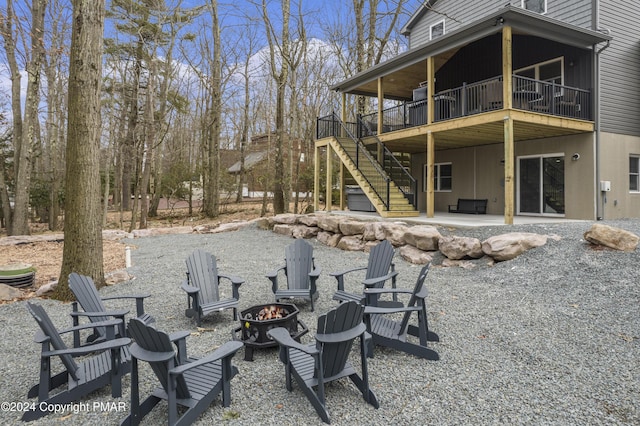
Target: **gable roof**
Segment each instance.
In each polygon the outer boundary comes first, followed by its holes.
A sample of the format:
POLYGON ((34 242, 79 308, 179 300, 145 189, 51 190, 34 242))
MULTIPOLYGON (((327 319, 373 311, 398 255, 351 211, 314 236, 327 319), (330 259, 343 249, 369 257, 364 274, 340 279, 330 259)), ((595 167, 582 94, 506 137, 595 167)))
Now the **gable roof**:
MULTIPOLYGON (((268 151, 262 151, 250 153, 245 156, 245 161, 244 166, 245 170, 249 170, 257 164, 262 161, 267 157, 268 151)), ((241 162, 239 161, 228 168, 228 173, 239 173, 241 168, 241 162)))
POLYGON ((407 23, 403 26, 400 32, 403 35, 407 36, 411 31, 416 24, 428 11, 432 9, 435 4, 439 0, 427 0, 421 5, 411 17, 407 23))
POLYGON ((424 80, 424 69, 426 69, 426 58, 439 55, 436 59, 436 70, 458 50, 465 45, 493 34, 500 33, 504 24, 512 27, 514 34, 523 34, 536 36, 581 48, 591 48, 597 44, 612 39, 610 35, 573 25, 517 7, 507 6, 499 10, 422 45, 406 51, 392 59, 376 65, 332 86, 331 89, 336 91, 368 96, 377 96, 377 79, 385 75, 385 97, 391 99, 406 100, 411 98, 410 86, 418 87, 420 82, 424 80))

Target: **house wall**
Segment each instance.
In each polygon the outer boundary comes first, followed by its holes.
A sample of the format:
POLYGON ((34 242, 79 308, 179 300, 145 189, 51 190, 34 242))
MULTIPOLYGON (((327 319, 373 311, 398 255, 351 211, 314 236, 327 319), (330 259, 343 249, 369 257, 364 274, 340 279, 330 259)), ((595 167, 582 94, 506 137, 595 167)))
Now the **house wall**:
MULTIPOLYGON (((504 155, 504 144, 500 142, 495 144, 457 149, 436 151, 436 163, 452 163, 452 192, 436 192, 434 198, 436 212, 448 212, 448 205, 455 205, 458 198, 485 198, 489 200, 487 214, 504 215, 504 166, 502 162, 504 155)), ((585 134, 556 138, 549 138, 515 143, 515 157, 525 156, 563 153, 565 158, 565 202, 566 208, 565 217, 576 219, 594 220, 596 216, 595 193, 596 184, 594 171, 595 157, 593 134, 585 134), (577 152, 580 156, 579 161, 572 161, 571 158, 577 152)), ((424 188, 423 170, 427 154, 413 155, 412 166, 414 177, 419 177, 419 188, 424 188)), ((421 211, 426 211, 426 194, 421 190, 418 199, 418 206, 421 211)))
POLYGON ((610 30, 613 38, 609 47, 601 52, 601 131, 640 136, 640 95, 640 4, 637 0, 619 1, 601 1, 600 27, 610 30))
POLYGON ((606 201, 603 205, 602 215, 604 219, 612 219, 638 217, 640 213, 640 193, 629 193, 629 155, 640 155, 640 137, 608 133, 601 133, 601 165, 600 180, 611 182, 611 192, 606 193, 606 201))
MULTIPOLYGON (((439 0, 410 31, 409 44, 412 49, 429 41, 429 31, 430 26, 445 18, 445 34, 449 33, 482 17, 495 12, 508 4, 519 7, 522 1, 518 0, 505 1, 501 0, 439 0)), ((579 26, 587 28, 592 28, 592 0, 547 0, 547 12, 546 16, 579 26)), ((602 3, 612 3, 610 1, 602 3)))

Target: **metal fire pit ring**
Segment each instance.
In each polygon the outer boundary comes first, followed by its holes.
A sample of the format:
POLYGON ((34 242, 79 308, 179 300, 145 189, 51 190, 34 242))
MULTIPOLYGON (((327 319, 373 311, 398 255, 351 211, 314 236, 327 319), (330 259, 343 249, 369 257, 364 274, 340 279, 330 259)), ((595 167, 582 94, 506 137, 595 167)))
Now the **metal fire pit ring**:
POLYGON ((297 318, 299 311, 297 307, 293 304, 273 303, 269 303, 261 305, 257 305, 241 311, 240 325, 232 330, 232 338, 237 341, 242 341, 245 347, 245 361, 253 361, 253 353, 254 349, 268 348, 277 346, 277 343, 267 336, 267 332, 272 328, 281 327, 288 329, 290 334, 293 339, 299 342, 301 337, 308 332, 308 328, 302 321, 297 318), (283 309, 287 314, 281 318, 258 320, 258 314, 262 309, 274 306, 283 309))

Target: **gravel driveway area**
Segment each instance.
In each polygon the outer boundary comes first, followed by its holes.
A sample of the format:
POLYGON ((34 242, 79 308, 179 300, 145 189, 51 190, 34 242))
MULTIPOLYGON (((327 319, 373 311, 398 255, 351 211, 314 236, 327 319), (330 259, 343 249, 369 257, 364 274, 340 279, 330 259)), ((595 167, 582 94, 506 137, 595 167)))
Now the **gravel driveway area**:
MULTIPOLYGON (((346 378, 327 386, 327 405, 333 424, 400 425, 462 425, 497 424, 606 425, 640 424, 640 248, 630 253, 594 248, 582 238, 593 222, 570 222, 559 224, 484 227, 472 229, 441 228, 441 233, 483 238, 517 230, 560 236, 514 259, 489 266, 479 263, 472 269, 437 267, 441 260, 437 255, 425 283, 429 290, 428 313, 430 329, 439 335, 441 341, 430 346, 440 354, 440 361, 428 361, 378 346, 369 364, 370 383, 381 405, 377 410, 365 403, 355 387, 346 378)), ((266 273, 283 263, 284 248, 294 240, 253 226, 238 231, 216 234, 165 235, 124 241, 132 247, 132 281, 102 289, 103 296, 151 292, 144 306, 156 319, 158 328, 168 332, 192 330, 186 342, 190 355, 204 355, 231 339, 231 332, 237 325, 229 310, 206 317, 200 330, 184 313, 187 298, 179 286, 185 276, 185 259, 197 247, 216 255, 220 271, 247 279, 240 289, 240 309, 274 300, 266 273)), ((233 360, 240 372, 231 382, 232 404, 225 409, 218 398, 196 424, 263 425, 315 425, 324 424, 295 383, 293 393, 285 390, 284 371, 275 348, 255 351, 253 362, 244 361, 242 349, 233 360)), ((0 350, 0 402, 25 402, 27 389, 38 381, 40 346, 32 341, 37 326, 22 302, 0 305, 0 318, 3 340, 0 350)), ((331 299, 337 285, 329 273, 367 264, 367 253, 346 252, 309 240, 322 273, 318 282, 320 296, 313 314, 306 302, 296 303, 301 312, 299 316, 311 329, 302 342, 310 342, 316 327, 316 317, 338 304, 331 299)), ((118 424, 129 412, 130 376, 123 378, 123 397, 113 400, 107 387, 82 401, 112 403, 113 408, 51 414, 33 424, 103 425, 118 424)), ((70 326, 70 305, 51 300, 34 300, 43 306, 59 329, 70 326)), ((395 256, 399 287, 413 288, 420 268, 395 256)), ((142 424, 166 424, 166 404, 160 403, 142 424)), ((640 235, 640 220, 599 221, 640 235)), ((141 371, 143 397, 159 383, 147 366, 141 371)), ((18 424, 22 413, 7 411, 4 403, 0 424, 18 424)), ((346 289, 361 292, 360 275, 349 278, 346 289)), ((115 303, 108 306, 136 309, 131 305, 115 303)), ((354 365, 359 363, 358 353, 353 352, 354 365)))

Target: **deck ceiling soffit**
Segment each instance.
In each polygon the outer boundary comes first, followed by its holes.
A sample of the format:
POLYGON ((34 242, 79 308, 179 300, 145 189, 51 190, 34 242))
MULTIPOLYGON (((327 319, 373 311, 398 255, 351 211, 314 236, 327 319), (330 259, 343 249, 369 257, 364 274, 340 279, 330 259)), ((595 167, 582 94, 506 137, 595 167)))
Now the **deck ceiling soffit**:
POLYGON ((388 99, 406 100, 411 98, 413 88, 418 87, 419 83, 426 80, 426 61, 428 57, 435 56, 435 70, 439 69, 446 62, 464 45, 502 31, 501 26, 496 23, 500 17, 504 20, 503 25, 512 26, 514 34, 525 35, 532 35, 580 48, 590 48, 599 43, 610 40, 612 37, 599 32, 567 24, 518 7, 508 6, 477 21, 430 42, 399 55, 395 58, 372 67, 346 80, 331 87, 332 90, 353 94, 377 97, 377 78, 384 77, 384 97, 388 99))

